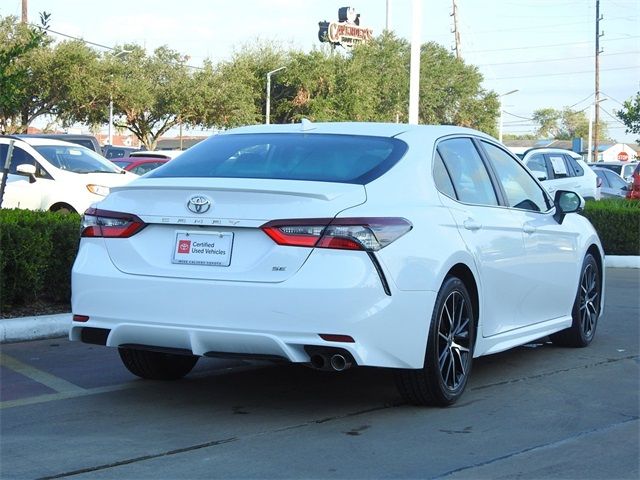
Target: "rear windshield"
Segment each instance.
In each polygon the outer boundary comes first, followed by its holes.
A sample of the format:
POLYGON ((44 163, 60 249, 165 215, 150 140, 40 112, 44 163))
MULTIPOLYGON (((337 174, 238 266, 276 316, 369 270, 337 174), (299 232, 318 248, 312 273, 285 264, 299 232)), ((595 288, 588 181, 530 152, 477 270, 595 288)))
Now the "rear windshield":
POLYGON ((231 134, 215 136, 194 146, 175 159, 150 173, 146 178, 195 177, 250 178, 298 180, 366 184, 388 171, 404 154, 408 147, 404 142, 393 138, 365 136, 290 133, 286 134, 231 134))

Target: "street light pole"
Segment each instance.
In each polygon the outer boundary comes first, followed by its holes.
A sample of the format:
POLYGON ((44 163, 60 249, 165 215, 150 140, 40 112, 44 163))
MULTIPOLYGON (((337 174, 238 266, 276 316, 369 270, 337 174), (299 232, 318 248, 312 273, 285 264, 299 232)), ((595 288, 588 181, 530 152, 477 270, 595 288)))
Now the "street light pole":
POLYGON ((419 124, 419 91, 420 69, 421 33, 421 24, 422 20, 421 5, 421 0, 413 0, 412 5, 412 27, 410 57, 410 78, 408 124, 419 124))
POLYGON ((108 145, 113 145, 112 136, 113 113, 113 101, 112 94, 110 94, 109 111, 109 115, 108 136, 108 145))
MULTIPOLYGON (((109 114, 108 137, 108 144, 113 145, 112 133, 113 117, 113 102, 112 85, 111 88, 110 95, 109 110, 109 114)), ((123 49, 114 54, 114 57, 117 58, 122 55, 125 55, 132 52, 134 50, 125 50, 123 49)), ((111 76, 113 77, 113 73, 111 76)))
POLYGON ((271 76, 276 73, 286 68, 286 66, 284 66, 271 71, 266 74, 267 81, 266 92, 266 97, 265 120, 265 124, 270 124, 270 112, 271 80, 271 76))
POLYGON ((500 103, 499 108, 500 106, 499 125, 499 136, 498 140, 502 143, 503 135, 503 114, 502 101, 502 97, 515 93, 519 91, 519 89, 514 89, 514 90, 507 92, 503 94, 499 95, 500 103))

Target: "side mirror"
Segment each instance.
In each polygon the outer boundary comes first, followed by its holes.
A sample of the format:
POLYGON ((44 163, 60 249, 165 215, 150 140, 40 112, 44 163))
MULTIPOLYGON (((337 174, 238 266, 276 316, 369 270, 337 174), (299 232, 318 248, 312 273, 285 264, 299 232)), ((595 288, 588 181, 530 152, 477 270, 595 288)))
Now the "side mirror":
POLYGON ((558 190, 555 195, 554 202, 556 209, 554 217, 559 224, 562 224, 565 214, 580 212, 584 209, 585 202, 583 198, 578 194, 572 191, 558 190))
POLYGON ((539 181, 543 181, 548 179, 548 177, 547 173, 542 171, 536 170, 533 171, 533 172, 535 176, 539 181))
POLYGON ((29 177, 29 179, 30 183, 34 183, 36 180, 36 168, 34 165, 30 164, 21 164, 16 167, 16 172, 20 174, 22 174, 29 177))

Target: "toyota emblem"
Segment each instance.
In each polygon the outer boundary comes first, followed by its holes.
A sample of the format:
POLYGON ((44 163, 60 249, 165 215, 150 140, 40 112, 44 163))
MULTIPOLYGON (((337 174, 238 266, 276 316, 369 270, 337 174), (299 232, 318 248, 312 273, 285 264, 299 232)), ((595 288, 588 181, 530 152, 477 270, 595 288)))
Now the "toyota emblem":
POLYGON ((188 200, 187 205, 188 210, 194 213, 199 214, 203 214, 207 212, 211 207, 211 201, 206 197, 202 195, 194 195, 188 200))

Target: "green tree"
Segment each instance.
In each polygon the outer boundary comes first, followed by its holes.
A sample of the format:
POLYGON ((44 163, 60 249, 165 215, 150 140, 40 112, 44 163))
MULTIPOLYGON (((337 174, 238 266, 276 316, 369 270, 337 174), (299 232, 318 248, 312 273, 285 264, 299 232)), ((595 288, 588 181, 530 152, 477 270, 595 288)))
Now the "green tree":
POLYGON ((533 121, 539 125, 539 127, 536 132, 536 136, 544 138, 555 138, 559 131, 558 122, 562 114, 558 110, 551 108, 544 108, 534 111, 533 116, 533 121))
POLYGON ((103 98, 104 80, 101 74, 99 54, 83 42, 78 40, 60 42, 53 47, 39 49, 31 53, 29 78, 31 96, 24 101, 24 108, 29 114, 28 123, 43 115, 53 115, 64 127, 80 121, 90 125, 102 122, 103 116, 101 111, 104 107, 103 98))
MULTIPOLYGON (((171 128, 181 123, 201 123, 195 119, 194 111, 196 103, 203 97, 187 65, 188 57, 166 47, 160 47, 149 56, 142 47, 134 45, 125 45, 118 55, 108 54, 103 58, 101 68, 104 73, 105 87, 101 104, 106 107, 112 98, 114 109, 114 125, 119 128, 129 129, 147 149, 155 149, 158 139, 171 128)), ((107 116, 106 108, 102 108, 102 116, 107 116)))
MULTIPOLYGON (((298 52, 291 54, 289 66, 278 82, 284 85, 283 92, 275 108, 278 122, 289 122, 305 117, 312 120, 339 121, 343 120, 360 121, 407 122, 408 109, 410 45, 404 40, 397 38, 392 33, 386 32, 368 43, 356 46, 352 52, 343 53, 325 48, 306 53, 298 52)), ((481 89, 482 76, 476 68, 458 60, 444 48, 432 43, 422 46, 420 98, 419 110, 421 123, 452 124, 471 127, 495 134, 498 103, 496 94, 481 89)))
POLYGON ((41 20, 43 28, 32 27, 19 22, 15 16, 0 17, 0 133, 14 133, 18 131, 26 131, 30 120, 29 113, 24 110, 24 105, 32 95, 33 86, 30 77, 30 57, 33 52, 46 48, 50 41, 46 34, 46 30, 50 16, 46 12, 41 14, 41 20))
MULTIPOLYGON (((584 111, 575 111, 565 106, 560 116, 560 120, 561 124, 558 132, 555 138, 562 140, 570 140, 574 138, 588 139, 589 121, 584 111)), ((604 125, 601 125, 600 131, 602 135, 606 135, 606 131, 603 131, 604 125)))
MULTIPOLYGON (((627 126, 626 133, 640 134, 640 91, 636 93, 635 97, 632 97, 623 103, 624 109, 615 112, 617 117, 627 126)), ((635 141, 640 144, 640 137, 635 141)))
MULTIPOLYGON (((588 139, 589 123, 588 119, 584 111, 576 111, 565 106, 562 110, 547 108, 536 110, 533 115, 533 119, 539 126, 536 132, 536 136, 544 138, 552 138, 560 140, 569 140, 576 138, 588 139)), ((606 128, 606 124, 600 122, 599 129, 599 136, 602 140, 608 137, 608 133, 606 128)))

